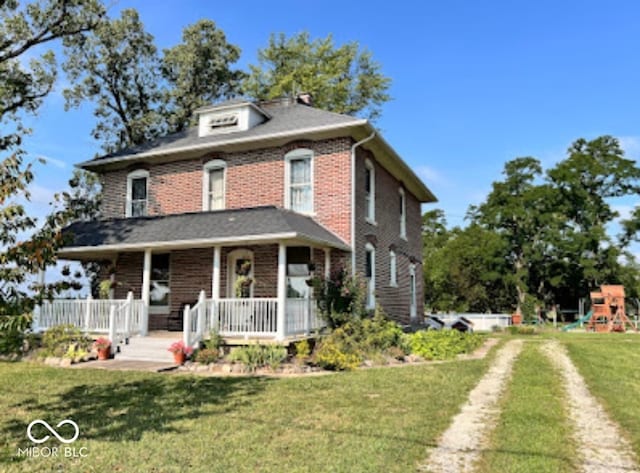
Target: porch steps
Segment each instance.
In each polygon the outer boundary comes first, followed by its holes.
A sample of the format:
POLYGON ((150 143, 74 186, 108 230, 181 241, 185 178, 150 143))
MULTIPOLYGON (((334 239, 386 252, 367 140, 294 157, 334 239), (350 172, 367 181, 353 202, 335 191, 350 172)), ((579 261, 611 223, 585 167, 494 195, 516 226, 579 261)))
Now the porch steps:
POLYGON ((119 344, 119 350, 114 357, 116 360, 139 361, 148 361, 168 363, 173 364, 173 354, 167 350, 172 343, 180 339, 181 334, 177 334, 175 338, 170 339, 166 338, 144 337, 133 337, 129 339, 129 344, 119 344))

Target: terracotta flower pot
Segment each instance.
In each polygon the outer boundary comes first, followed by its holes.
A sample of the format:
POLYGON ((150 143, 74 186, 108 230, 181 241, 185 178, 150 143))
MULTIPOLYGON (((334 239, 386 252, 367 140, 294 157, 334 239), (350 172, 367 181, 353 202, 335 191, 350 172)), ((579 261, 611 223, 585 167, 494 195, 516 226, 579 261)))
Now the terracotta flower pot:
POLYGON ((98 352, 98 359, 104 361, 104 360, 108 360, 110 357, 110 347, 106 347, 108 348, 102 348, 97 350, 98 352))
POLYGON ((522 315, 517 313, 513 313, 511 319, 512 317, 512 324, 515 325, 520 325, 522 322, 522 315))
POLYGON ((181 365, 185 363, 186 358, 186 354, 183 352, 174 352, 174 360, 175 364, 181 365))

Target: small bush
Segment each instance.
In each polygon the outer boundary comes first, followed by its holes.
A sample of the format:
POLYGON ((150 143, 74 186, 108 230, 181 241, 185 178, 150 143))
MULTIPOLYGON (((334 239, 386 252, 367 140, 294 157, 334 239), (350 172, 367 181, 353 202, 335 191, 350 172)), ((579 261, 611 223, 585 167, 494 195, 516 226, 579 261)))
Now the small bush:
POLYGON ((298 358, 305 359, 309 357, 311 353, 311 348, 308 340, 306 339, 300 341, 295 344, 295 349, 296 355, 298 358))
POLYGON ((499 325, 495 325, 491 326, 491 331, 494 333, 501 333, 503 332, 503 328, 499 325))
POLYGON ((480 335, 471 333, 464 333, 454 330, 446 330, 436 331, 431 330, 427 331, 418 331, 411 335, 410 342, 411 352, 428 360, 442 360, 452 358, 459 354, 470 352, 481 345, 483 339, 480 335))
POLYGON ((224 343, 224 338, 220 335, 218 331, 214 329, 210 331, 209 339, 203 341, 203 344, 206 349, 214 349, 219 350, 224 343))
POLYGON ((351 348, 346 348, 349 346, 337 342, 331 339, 326 339, 321 342, 314 356, 315 362, 324 369, 340 371, 356 369, 361 364, 363 360, 361 355, 358 351, 351 348))
POLYGON ((216 348, 204 348, 199 350, 198 350, 195 357, 195 361, 202 364, 209 364, 214 363, 218 360, 219 356, 219 350, 216 348))
POLYGON ((265 345, 255 344, 241 347, 234 349, 229 356, 229 361, 242 363, 247 371, 253 372, 258 368, 268 366, 275 371, 286 358, 287 354, 287 349, 280 345, 265 345))
POLYGON ((25 333, 30 326, 32 319, 31 314, 24 314, 22 315, 6 315, 0 316, 0 355, 22 354, 25 340, 25 333))
POLYGON ((45 357, 49 356, 62 357, 66 355, 71 347, 75 347, 77 351, 90 351, 92 340, 81 333, 80 329, 72 325, 68 324, 53 327, 47 330, 42 337, 42 351, 39 356, 45 357))
POLYGON ((508 333, 512 335, 533 335, 537 333, 536 327, 532 326, 522 325, 512 325, 507 327, 508 333))

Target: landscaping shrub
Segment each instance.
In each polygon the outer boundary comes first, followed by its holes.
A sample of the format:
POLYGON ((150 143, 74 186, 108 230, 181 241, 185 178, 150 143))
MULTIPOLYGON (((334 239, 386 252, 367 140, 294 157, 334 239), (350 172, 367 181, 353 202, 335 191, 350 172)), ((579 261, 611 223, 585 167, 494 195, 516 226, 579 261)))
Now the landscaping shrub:
POLYGON ((352 370, 360 366, 363 360, 361 352, 344 339, 341 339, 342 335, 336 336, 331 336, 342 329, 336 329, 332 334, 320 343, 314 355, 315 362, 324 369, 340 371, 345 370, 352 370))
POLYGON ((287 349, 280 345, 265 345, 255 344, 236 348, 229 354, 229 361, 242 363, 247 371, 253 372, 258 368, 268 366, 275 371, 287 357, 287 349))
POLYGON ((195 356, 195 361, 202 364, 208 364, 215 363, 218 359, 220 354, 218 348, 203 348, 198 350, 195 356))
POLYGON ((305 359, 309 357, 311 353, 311 347, 308 340, 306 339, 300 341, 295 344, 295 349, 296 355, 298 358, 305 359))
POLYGON ((514 335, 533 335, 537 333, 536 327, 532 326, 522 325, 512 325, 507 327, 508 333, 514 335))
POLYGON ((224 343, 224 338, 220 335, 218 331, 214 329, 210 331, 209 339, 207 339, 202 342, 203 346, 207 349, 215 349, 219 351, 221 347, 224 343))
POLYGON ((42 337, 42 349, 40 356, 45 357, 49 356, 60 357, 67 355, 72 347, 74 350, 87 352, 91 349, 92 340, 88 337, 82 334, 80 330, 72 325, 68 324, 53 327, 47 330, 42 337))
POLYGON ((330 278, 326 280, 314 279, 313 284, 321 315, 330 329, 337 328, 355 319, 365 316, 367 312, 365 305, 366 289, 364 281, 358 278, 351 277, 343 268, 332 272, 330 278))
POLYGON ((28 314, 16 316, 12 315, 6 315, 0 316, 0 355, 21 354, 23 350, 26 330, 30 327, 31 321, 31 315, 28 314))
POLYGON ((472 351, 481 345, 483 339, 480 335, 471 333, 464 333, 454 330, 447 330, 437 331, 430 330, 416 332, 410 336, 410 344, 411 352, 428 360, 442 360, 452 358, 459 354, 468 353, 472 351))

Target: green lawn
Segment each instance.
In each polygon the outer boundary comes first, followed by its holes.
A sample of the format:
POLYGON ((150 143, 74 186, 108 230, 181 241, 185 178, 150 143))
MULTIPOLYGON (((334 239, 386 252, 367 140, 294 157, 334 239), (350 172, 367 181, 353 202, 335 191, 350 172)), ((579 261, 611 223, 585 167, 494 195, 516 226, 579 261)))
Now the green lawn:
POLYGON ((592 394, 598 398, 612 418, 619 423, 629 437, 636 455, 640 456, 640 334, 578 334, 566 335, 558 338, 567 346, 572 360, 585 380, 592 394))
MULTIPOLYGON (((391 369, 374 369, 316 377, 289 379, 243 378, 214 378, 183 375, 60 369, 25 363, 0 363, 0 471, 107 471, 300 472, 410 472, 425 459, 427 446, 432 445, 486 369, 488 359, 391 369), (26 437, 27 424, 38 417, 53 425, 70 417, 80 426, 80 437, 72 446, 89 454, 86 458, 26 458, 17 456, 18 449, 32 445, 26 437)), ((45 446, 58 445, 51 439, 45 446)))
POLYGON ((505 473, 556 472, 568 472, 575 471, 573 462, 575 449, 571 442, 571 432, 564 403, 564 392, 561 388, 562 379, 539 349, 539 345, 530 336, 514 366, 513 377, 500 403, 501 412, 497 426, 491 437, 489 448, 483 453, 477 472, 482 473, 500 472, 505 473))

